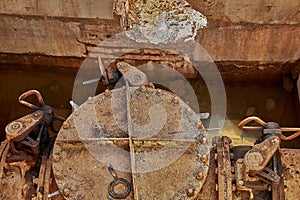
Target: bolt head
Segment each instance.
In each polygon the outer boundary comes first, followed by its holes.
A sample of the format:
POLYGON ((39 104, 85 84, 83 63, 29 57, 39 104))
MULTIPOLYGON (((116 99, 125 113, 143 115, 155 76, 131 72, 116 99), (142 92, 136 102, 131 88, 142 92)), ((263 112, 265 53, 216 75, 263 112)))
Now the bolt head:
POLYGON ((278 138, 275 138, 270 141, 274 144, 277 144, 279 142, 278 138))
POLYGON ((202 122, 198 122, 197 125, 198 130, 199 129, 203 129, 203 123, 202 122))
POLYGON ((240 186, 244 185, 244 181, 243 180, 239 180, 238 183, 240 186))
POLYGON ((162 95, 162 90, 160 89, 158 89, 156 93, 159 97, 160 96, 162 95))
POLYGON ((60 156, 56 154, 53 154, 52 157, 53 157, 53 161, 58 162, 60 160, 60 156))
POLYGON ((70 195, 70 190, 68 188, 64 188, 63 191, 63 195, 67 197, 70 195))
POLYGON ((69 127, 69 123, 67 122, 63 122, 63 127, 64 129, 68 129, 69 127))
POLYGON ((204 176, 202 172, 200 172, 197 176, 196 178, 199 180, 203 180, 204 176))
POLYGON ((175 104, 178 104, 179 102, 179 98, 175 96, 172 101, 174 105, 175 104))
POLYGON ((207 162, 208 164, 208 156, 207 155, 203 155, 201 158, 201 161, 206 164, 207 162))
POLYGON ((146 92, 146 90, 147 90, 145 86, 141 86, 140 89, 141 92, 146 92))
POLYGON ((111 91, 108 89, 106 89, 104 93, 105 96, 108 97, 111 95, 111 91))
POLYGON ((191 188, 190 187, 187 191, 187 195, 190 197, 194 195, 194 190, 191 188))
POLYGON ((203 144, 207 144, 208 142, 208 141, 207 137, 203 137, 201 140, 202 145, 203 144))

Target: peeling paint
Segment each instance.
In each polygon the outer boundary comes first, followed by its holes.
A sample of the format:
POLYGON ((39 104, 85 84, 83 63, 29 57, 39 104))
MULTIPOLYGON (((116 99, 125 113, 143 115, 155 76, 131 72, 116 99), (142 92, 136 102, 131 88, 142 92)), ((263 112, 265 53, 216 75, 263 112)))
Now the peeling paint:
POLYGON ((128 0, 125 7, 126 11, 126 25, 129 30, 127 33, 128 37, 138 42, 149 42, 155 44, 172 42, 180 40, 194 40, 197 34, 197 30, 206 26, 207 20, 205 16, 191 7, 187 1, 183 0, 167 0, 163 1, 151 0, 128 0))

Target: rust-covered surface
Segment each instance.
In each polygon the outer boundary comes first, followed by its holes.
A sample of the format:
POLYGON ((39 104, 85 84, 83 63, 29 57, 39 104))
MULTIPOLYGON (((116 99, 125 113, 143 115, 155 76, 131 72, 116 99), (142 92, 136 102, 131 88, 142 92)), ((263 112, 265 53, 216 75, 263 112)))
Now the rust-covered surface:
POLYGON ((300 194, 300 150, 298 149, 282 149, 280 150, 283 169, 284 184, 285 198, 287 200, 291 200, 298 199, 300 194))
MULTIPOLYGON (((114 179, 107 168, 110 163, 115 170, 118 176, 124 178, 130 182, 132 186, 131 193, 125 199, 195 199, 203 185, 208 171, 209 155, 209 148, 206 133, 198 116, 181 100, 173 94, 159 89, 143 86, 139 88, 125 87, 105 92, 95 97, 91 97, 88 101, 74 111, 72 115, 67 119, 59 133, 52 155, 54 161, 53 166, 54 176, 59 189, 66 199, 105 199, 108 195, 108 186, 114 179)), ((125 190, 121 186, 120 191, 125 190)))

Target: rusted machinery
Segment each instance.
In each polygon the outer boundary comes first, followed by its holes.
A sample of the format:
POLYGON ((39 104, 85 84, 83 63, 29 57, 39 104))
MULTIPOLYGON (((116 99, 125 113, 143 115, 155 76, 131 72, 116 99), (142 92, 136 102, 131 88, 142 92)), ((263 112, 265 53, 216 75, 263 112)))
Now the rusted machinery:
POLYGON ((0 186, 1 194, 0 199, 32 199, 36 200, 53 199, 166 199, 217 199, 221 200, 242 199, 268 199, 272 200, 295 199, 299 193, 299 177, 300 161, 299 150, 291 149, 280 149, 281 140, 290 140, 300 135, 300 128, 280 128, 278 124, 273 122, 266 123, 257 117, 250 117, 241 122, 238 127, 246 131, 256 130, 261 131, 262 135, 253 146, 233 146, 229 137, 223 136, 213 138, 212 148, 209 142, 209 137, 202 123, 202 118, 173 93, 155 87, 147 81, 145 74, 130 65, 120 62, 117 66, 125 81, 125 86, 112 90, 106 90, 101 94, 90 98, 80 106, 75 108, 73 112, 66 120, 54 114, 53 108, 45 104, 38 91, 29 91, 20 96, 19 102, 36 110, 34 112, 12 122, 6 126, 6 140, 2 142, 0 149, 1 160, 0 173, 2 181, 0 186), (54 119, 64 121, 58 135, 49 136, 48 128, 52 127, 54 119), (35 106, 25 101, 28 95, 36 94, 41 106, 35 106), (290 137, 282 134, 288 131, 296 132, 290 137), (253 121, 260 126, 246 126, 253 121))

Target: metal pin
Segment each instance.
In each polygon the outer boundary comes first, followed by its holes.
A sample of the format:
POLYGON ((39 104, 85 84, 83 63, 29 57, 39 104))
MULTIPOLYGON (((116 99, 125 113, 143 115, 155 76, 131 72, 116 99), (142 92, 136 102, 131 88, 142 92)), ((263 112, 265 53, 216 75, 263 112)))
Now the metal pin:
POLYGON ((51 198, 57 195, 60 195, 60 191, 58 190, 54 192, 47 195, 49 196, 46 197, 51 198))

